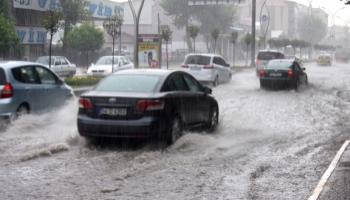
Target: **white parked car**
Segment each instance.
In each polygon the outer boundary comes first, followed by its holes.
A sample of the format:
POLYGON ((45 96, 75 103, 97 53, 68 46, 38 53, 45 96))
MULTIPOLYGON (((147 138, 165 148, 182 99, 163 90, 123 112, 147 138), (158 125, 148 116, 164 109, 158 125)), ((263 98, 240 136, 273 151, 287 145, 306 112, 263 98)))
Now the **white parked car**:
POLYGON ((92 64, 88 69, 87 73, 89 74, 87 75, 100 76, 105 76, 121 70, 132 69, 134 68, 134 64, 125 56, 114 56, 114 66, 112 66, 112 56, 103 56, 95 63, 97 64, 92 64))
POLYGON ((70 62, 66 57, 60 56, 51 56, 51 69, 49 66, 49 56, 41 56, 43 57, 39 57, 36 62, 44 65, 49 68, 53 71, 58 75, 62 77, 73 77, 76 73, 76 65, 71 63, 70 62))
POLYGON ((198 81, 211 83, 216 86, 220 83, 222 83, 230 81, 232 77, 232 73, 229 63, 228 65, 224 58, 218 55, 212 54, 190 54, 186 56, 186 57, 182 67, 197 79, 198 81))

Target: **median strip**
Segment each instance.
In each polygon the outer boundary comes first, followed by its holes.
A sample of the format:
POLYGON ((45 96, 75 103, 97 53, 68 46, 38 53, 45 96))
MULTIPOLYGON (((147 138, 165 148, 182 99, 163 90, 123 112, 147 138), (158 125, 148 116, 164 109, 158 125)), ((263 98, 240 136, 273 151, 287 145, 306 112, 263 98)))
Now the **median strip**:
POLYGON ((347 141, 346 140, 334 158, 326 171, 323 175, 321 179, 318 184, 313 193, 308 199, 309 200, 317 200, 319 197, 324 188, 325 185, 337 166, 342 156, 349 145, 350 144, 350 140, 347 141))

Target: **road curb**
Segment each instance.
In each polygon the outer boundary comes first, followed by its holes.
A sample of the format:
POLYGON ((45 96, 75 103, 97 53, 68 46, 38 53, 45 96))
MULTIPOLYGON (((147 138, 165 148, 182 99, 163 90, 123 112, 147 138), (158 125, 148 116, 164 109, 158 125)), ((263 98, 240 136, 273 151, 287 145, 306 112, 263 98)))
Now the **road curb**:
POLYGON ((313 194, 307 199, 309 200, 317 200, 319 197, 324 188, 325 185, 330 177, 333 173, 339 162, 342 156, 349 145, 350 144, 350 140, 346 140, 348 141, 345 141, 341 148, 339 150, 334 158, 326 171, 323 175, 321 179, 318 184, 314 190, 313 194))

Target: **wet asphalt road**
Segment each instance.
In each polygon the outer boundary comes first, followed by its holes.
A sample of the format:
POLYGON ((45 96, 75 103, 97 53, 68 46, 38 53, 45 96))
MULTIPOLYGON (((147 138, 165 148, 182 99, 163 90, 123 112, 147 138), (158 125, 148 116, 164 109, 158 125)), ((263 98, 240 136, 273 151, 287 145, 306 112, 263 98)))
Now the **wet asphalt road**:
POLYGON ((0 134, 0 195, 2 199, 141 199, 267 199, 307 199, 343 141, 349 139, 350 85, 350 68, 346 65, 336 65, 332 67, 319 67, 311 64, 306 66, 309 77, 310 85, 297 91, 269 91, 261 90, 253 69, 244 70, 234 74, 231 82, 215 88, 214 93, 220 104, 220 126, 216 133, 210 135, 198 132, 188 133, 164 151, 160 151, 154 141, 102 141, 95 145, 87 145, 84 139, 78 136, 76 128, 77 105, 75 101, 68 103, 65 107, 40 116, 27 116, 17 121, 5 131, 0 134))

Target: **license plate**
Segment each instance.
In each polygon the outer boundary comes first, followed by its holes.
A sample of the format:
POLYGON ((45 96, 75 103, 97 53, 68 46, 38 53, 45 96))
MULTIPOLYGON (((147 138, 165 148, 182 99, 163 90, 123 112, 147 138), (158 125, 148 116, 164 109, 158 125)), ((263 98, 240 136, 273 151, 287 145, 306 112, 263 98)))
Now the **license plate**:
POLYGON ((270 73, 270 76, 273 77, 281 77, 283 75, 280 73, 270 73))
POLYGON ((104 108, 100 110, 100 115, 116 116, 126 116, 127 114, 127 109, 123 108, 104 108))

